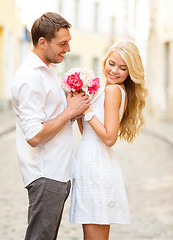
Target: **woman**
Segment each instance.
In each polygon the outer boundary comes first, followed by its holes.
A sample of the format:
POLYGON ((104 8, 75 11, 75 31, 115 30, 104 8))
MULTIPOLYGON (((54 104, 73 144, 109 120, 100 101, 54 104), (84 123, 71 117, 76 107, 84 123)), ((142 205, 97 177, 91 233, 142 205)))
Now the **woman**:
POLYGON ((130 224, 131 220, 124 186, 120 168, 116 158, 116 154, 111 147, 114 145, 118 137, 125 140, 129 143, 133 141, 140 128, 144 123, 142 112, 145 105, 145 98, 147 94, 144 77, 144 70, 139 52, 136 46, 130 41, 120 41, 111 47, 108 51, 103 62, 103 71, 106 81, 104 91, 99 91, 92 102, 91 107, 84 112, 84 118, 78 120, 79 129, 83 135, 82 140, 79 146, 77 154, 77 159, 75 169, 75 177, 72 195, 72 199, 70 217, 70 221, 83 224, 84 240, 109 240, 110 223, 130 224))

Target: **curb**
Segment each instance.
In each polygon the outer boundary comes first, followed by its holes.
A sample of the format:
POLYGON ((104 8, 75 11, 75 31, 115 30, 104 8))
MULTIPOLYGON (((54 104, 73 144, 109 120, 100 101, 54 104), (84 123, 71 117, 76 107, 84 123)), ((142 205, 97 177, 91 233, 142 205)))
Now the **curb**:
POLYGON ((10 133, 10 132, 15 130, 16 128, 15 124, 14 126, 12 126, 1 132, 0 133, 0 137, 2 137, 2 136, 7 134, 10 133))
POLYGON ((9 110, 0 111, 0 137, 14 130, 15 130, 16 125, 16 121, 15 116, 13 109, 7 109, 9 110))
POLYGON ((146 117, 146 125, 144 129, 144 132, 147 134, 149 134, 156 138, 158 138, 166 143, 172 147, 173 147, 173 121, 164 119, 160 119, 160 120, 148 115, 146 117))
POLYGON ((159 134, 151 130, 145 129, 142 131, 146 134, 151 135, 156 138, 158 138, 163 141, 167 144, 171 146, 169 147, 172 147, 173 149, 173 140, 172 140, 168 138, 167 138, 161 134, 159 134))

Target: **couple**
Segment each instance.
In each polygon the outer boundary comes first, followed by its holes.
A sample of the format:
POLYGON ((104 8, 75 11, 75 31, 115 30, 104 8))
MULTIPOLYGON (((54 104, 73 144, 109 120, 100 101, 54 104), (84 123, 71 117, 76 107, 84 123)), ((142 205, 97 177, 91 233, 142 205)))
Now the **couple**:
POLYGON ((16 141, 19 164, 25 187, 28 191, 29 204, 28 213, 28 225, 25 240, 56 240, 61 220, 64 204, 70 192, 72 173, 72 169, 75 165, 75 177, 72 196, 70 215, 70 221, 83 224, 84 240, 105 240, 109 239, 110 223, 130 224, 130 216, 120 168, 111 148, 119 137, 128 141, 132 142, 144 122, 142 111, 145 105, 146 92, 144 77, 144 71, 139 52, 136 46, 131 41, 122 41, 112 46, 108 51, 103 62, 103 74, 106 80, 104 90, 99 92, 91 103, 89 97, 83 92, 76 94, 68 93, 67 99, 56 77, 56 65, 62 61, 66 52, 70 52, 69 42, 71 38, 69 30, 71 26, 62 16, 52 12, 44 14, 34 22, 31 31, 33 49, 17 72, 11 86, 13 107, 16 115, 16 141), (71 125, 71 119, 77 119, 79 127, 83 137, 78 149, 76 161, 74 154, 74 144, 71 125))

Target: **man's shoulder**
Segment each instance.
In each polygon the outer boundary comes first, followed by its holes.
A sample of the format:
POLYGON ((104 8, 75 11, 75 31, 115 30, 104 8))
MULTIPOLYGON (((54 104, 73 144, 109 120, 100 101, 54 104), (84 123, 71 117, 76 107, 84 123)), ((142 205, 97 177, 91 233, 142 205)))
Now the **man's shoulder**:
POLYGON ((29 62, 27 57, 20 65, 17 70, 15 76, 17 75, 21 75, 26 74, 29 72, 35 72, 33 71, 34 69, 31 64, 30 61, 29 62))
POLYGON ((16 80, 18 82, 22 81, 23 82, 28 81, 29 78, 31 80, 29 81, 35 80, 40 77, 39 76, 39 75, 35 68, 33 68, 33 67, 28 60, 27 58, 20 66, 17 70, 14 77, 13 81, 15 84, 16 80))

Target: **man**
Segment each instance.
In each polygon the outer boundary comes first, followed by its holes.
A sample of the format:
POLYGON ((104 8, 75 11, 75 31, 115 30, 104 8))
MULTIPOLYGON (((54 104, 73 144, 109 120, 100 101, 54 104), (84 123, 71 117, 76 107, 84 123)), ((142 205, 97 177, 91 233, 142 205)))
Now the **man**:
POLYGON ((66 20, 56 13, 49 12, 44 14, 34 22, 31 31, 33 46, 33 50, 30 51, 25 61, 19 69, 16 74, 11 88, 12 92, 12 100, 16 116, 16 141, 20 170, 24 181, 24 185, 28 191, 29 204, 28 217, 28 225, 26 233, 25 240, 56 240, 65 201, 69 195, 72 173, 72 165, 74 157, 74 145, 70 120, 83 113, 89 107, 90 103, 88 96, 82 93, 72 97, 71 93, 67 96, 67 101, 64 93, 57 79, 55 64, 62 62, 65 54, 70 51, 69 41, 72 39, 69 30, 71 26, 66 20))

